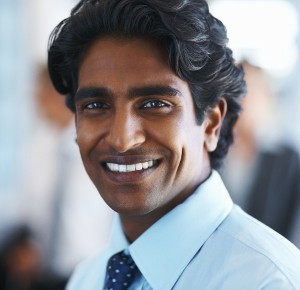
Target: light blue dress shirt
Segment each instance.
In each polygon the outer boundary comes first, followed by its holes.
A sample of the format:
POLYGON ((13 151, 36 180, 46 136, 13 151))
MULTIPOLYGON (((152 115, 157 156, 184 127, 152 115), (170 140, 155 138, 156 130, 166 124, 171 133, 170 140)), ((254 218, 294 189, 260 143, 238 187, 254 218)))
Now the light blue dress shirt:
POLYGON ((297 248, 284 238, 269 228, 245 213, 239 207, 234 206, 221 179, 216 171, 213 171, 209 179, 204 182, 184 203, 180 204, 158 221, 138 238, 135 242, 129 245, 123 233, 120 220, 116 219, 110 245, 107 251, 81 264, 74 273, 68 285, 67 290, 103 290, 107 262, 110 256, 124 249, 129 251, 143 276, 136 280, 134 285, 129 289, 158 290, 250 290, 264 289, 269 290, 300 290, 300 253, 297 248))

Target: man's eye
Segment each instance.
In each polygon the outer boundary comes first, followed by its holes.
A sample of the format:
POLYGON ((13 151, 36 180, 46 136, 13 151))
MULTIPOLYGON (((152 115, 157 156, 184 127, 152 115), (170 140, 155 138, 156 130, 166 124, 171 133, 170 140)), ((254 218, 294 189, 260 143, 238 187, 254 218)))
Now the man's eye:
POLYGON ((168 107, 172 106, 168 103, 158 100, 150 100, 152 101, 148 101, 143 104, 143 108, 154 108, 164 107, 168 107))
POLYGON ((86 105, 85 104, 85 109, 91 110, 98 109, 107 109, 109 106, 107 104, 100 102, 92 102, 90 103, 86 105))

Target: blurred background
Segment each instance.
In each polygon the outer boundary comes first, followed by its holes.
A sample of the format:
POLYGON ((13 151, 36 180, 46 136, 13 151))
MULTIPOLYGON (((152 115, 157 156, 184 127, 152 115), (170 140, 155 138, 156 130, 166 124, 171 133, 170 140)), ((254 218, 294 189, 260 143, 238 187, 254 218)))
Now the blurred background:
MULTIPOLYGON (((46 69, 48 37, 55 25, 69 14, 77 0, 0 0, 0 260, 1 289, 61 289, 77 262, 105 245, 108 240, 113 213, 107 208, 84 172, 75 141, 73 115, 63 108, 63 99, 55 93, 49 81, 46 69)), ((245 109, 236 130, 236 141, 221 171, 222 176, 235 201, 246 210, 284 235, 300 247, 300 188, 299 183, 300 175, 299 162, 300 140, 300 0, 209 0, 210 8, 213 15, 222 20, 228 30, 229 44, 236 60, 244 65, 249 91, 244 103, 245 109)))

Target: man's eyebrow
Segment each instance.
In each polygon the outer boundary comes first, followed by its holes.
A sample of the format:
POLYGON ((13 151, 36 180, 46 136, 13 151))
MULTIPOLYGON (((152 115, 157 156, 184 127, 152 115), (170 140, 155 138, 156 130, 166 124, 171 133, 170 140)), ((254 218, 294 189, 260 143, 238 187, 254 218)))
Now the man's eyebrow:
POLYGON ((90 87, 88 88, 83 88, 78 90, 75 95, 75 100, 78 101, 82 99, 94 97, 110 96, 112 95, 111 91, 106 88, 102 87, 90 87))
MULTIPOLYGON (((178 95, 182 97, 182 93, 177 89, 170 86, 154 85, 149 85, 151 86, 146 86, 133 88, 129 90, 129 96, 131 97, 135 97, 139 96, 143 97, 154 96, 163 96, 174 97, 178 95)), ((85 88, 79 89, 75 95, 75 100, 78 101, 82 99, 90 98, 95 97, 113 97, 113 95, 112 91, 104 87, 87 87, 89 88, 85 88)))
POLYGON ((149 86, 139 87, 130 89, 129 94, 129 96, 133 97, 138 96, 146 96, 144 97, 151 96, 166 96, 173 97, 178 96, 176 95, 182 96, 182 93, 177 89, 170 86, 156 85, 151 85, 149 86))

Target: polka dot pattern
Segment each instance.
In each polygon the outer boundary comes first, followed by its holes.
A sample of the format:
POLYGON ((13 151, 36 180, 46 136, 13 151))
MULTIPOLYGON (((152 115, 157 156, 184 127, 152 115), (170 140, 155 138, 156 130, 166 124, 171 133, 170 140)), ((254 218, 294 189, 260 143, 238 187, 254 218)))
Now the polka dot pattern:
POLYGON ((135 276, 139 271, 131 256, 126 254, 122 251, 112 256, 109 260, 107 266, 107 271, 106 284, 103 290, 127 290, 134 280, 135 276))

